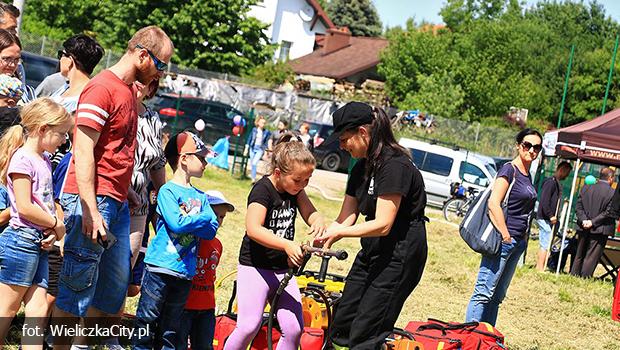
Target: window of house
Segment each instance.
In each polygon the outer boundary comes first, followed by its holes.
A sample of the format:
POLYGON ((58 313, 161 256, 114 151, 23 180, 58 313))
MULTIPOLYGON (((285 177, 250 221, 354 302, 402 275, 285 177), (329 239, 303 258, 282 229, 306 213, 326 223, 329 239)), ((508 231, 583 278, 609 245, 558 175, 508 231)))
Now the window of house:
POLYGON ((290 51, 292 44, 292 42, 284 41, 282 41, 280 45, 279 60, 280 61, 284 62, 288 60, 290 51))

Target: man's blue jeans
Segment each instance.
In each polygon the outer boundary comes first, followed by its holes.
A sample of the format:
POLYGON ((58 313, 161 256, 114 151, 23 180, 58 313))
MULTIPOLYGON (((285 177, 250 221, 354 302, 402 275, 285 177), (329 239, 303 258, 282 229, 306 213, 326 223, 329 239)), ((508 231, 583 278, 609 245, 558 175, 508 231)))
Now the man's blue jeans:
POLYGON ((466 315, 466 322, 476 321, 485 322, 495 326, 498 314, 499 306, 505 297, 519 260, 526 247, 527 243, 526 239, 513 239, 511 244, 502 243, 501 252, 499 256, 492 257, 483 255, 482 257, 479 271, 473 294, 468 305, 466 315))

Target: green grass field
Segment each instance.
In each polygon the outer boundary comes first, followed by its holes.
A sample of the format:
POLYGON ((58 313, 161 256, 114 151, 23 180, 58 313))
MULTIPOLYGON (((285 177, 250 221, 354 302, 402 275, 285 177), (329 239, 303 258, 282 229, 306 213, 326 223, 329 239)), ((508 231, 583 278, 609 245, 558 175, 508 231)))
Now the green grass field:
MULTIPOLYGON (((531 240, 525 266, 518 269, 500 311, 497 327, 505 335, 510 349, 620 349, 620 324, 611 320, 611 306, 614 286, 609 282, 578 279, 564 275, 558 277, 550 273, 539 273, 532 267, 539 244, 531 240)), ((430 317, 448 321, 463 321, 465 311, 477 273, 480 257, 466 246, 459 236, 457 229, 440 221, 437 212, 430 212, 431 222, 427 225, 429 252, 427 264, 421 282, 407 301, 396 325, 402 327, 410 320, 423 320, 430 317)), ((228 215, 217 235, 225 247, 218 270, 218 276, 222 277, 236 270, 239 247, 244 231, 244 221, 246 201, 250 188, 250 180, 239 180, 220 170, 209 167, 202 178, 193 183, 202 190, 215 189, 222 191, 236 207, 236 211, 228 215)), ((334 248, 348 250, 350 258, 343 262, 332 260, 330 272, 346 274, 355 254, 359 249, 359 240, 350 240, 339 241, 334 248)), ((338 214, 340 203, 322 199, 317 193, 309 189, 309 194, 316 207, 331 220, 338 214)), ((228 278, 216 292, 219 311, 225 310, 230 295, 233 278, 228 278)), ((297 223, 297 239, 303 240, 307 228, 300 218, 297 223)), ((135 311, 137 297, 128 302, 128 311, 135 311)), ((313 259, 307 268, 318 270, 319 259, 313 259)))

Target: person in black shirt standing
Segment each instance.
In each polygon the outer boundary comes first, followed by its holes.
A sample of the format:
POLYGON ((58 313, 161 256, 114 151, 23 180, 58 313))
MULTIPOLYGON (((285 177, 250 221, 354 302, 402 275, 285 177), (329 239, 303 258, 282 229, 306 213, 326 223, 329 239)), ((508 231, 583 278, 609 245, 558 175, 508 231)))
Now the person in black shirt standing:
POLYGON ((556 224, 558 220, 559 203, 562 193, 560 182, 567 178, 572 169, 570 163, 563 161, 557 165, 554 176, 545 179, 542 185, 537 214, 537 221, 539 229, 539 250, 537 258, 536 269, 542 272, 545 268, 545 264, 553 235, 552 231, 555 231, 555 227, 552 229, 556 224))
POLYGON ((350 102, 333 113, 334 131, 332 138, 338 137, 342 148, 359 160, 352 169, 340 213, 335 221, 316 241, 327 249, 335 242, 344 237, 360 237, 362 248, 357 255, 348 275, 342 297, 336 309, 330 335, 333 345, 356 349, 378 349, 391 332, 405 301, 421 279, 427 256, 427 245, 424 210, 426 205, 426 196, 422 176, 412 161, 409 153, 397 143, 391 129, 389 119, 384 110, 357 102, 350 102), (366 222, 356 224, 359 214, 366 216, 366 222))
POLYGON ((607 236, 614 234, 615 224, 614 218, 609 215, 609 209, 612 204, 614 192, 613 185, 614 171, 610 168, 603 168, 600 172, 600 179, 594 185, 586 185, 581 189, 575 209, 578 227, 577 232, 579 239, 574 261, 571 267, 570 274, 576 276, 587 278, 592 277, 606 246, 607 236))

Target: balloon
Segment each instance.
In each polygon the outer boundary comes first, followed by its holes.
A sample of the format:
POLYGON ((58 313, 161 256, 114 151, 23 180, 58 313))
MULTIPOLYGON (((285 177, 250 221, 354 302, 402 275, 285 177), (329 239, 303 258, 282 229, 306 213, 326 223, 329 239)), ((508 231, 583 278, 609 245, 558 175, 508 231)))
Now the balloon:
POLYGON ((236 136, 240 136, 243 132, 243 127, 239 126, 234 126, 232 130, 233 135, 236 136))
POLYGON ((196 130, 200 132, 204 130, 205 128, 205 124, 204 120, 200 119, 199 119, 195 122, 194 126, 196 130))
POLYGON ((242 116, 238 115, 236 115, 235 117, 234 115, 233 122, 235 126, 243 126, 242 124, 242 120, 243 120, 242 116))
POLYGON ((587 175, 585 179, 585 184, 588 185, 592 185, 596 183, 597 182, 596 178, 592 175, 587 175))
POLYGON ((244 129, 246 127, 247 123, 246 119, 244 118, 242 118, 241 121, 241 125, 244 129))

